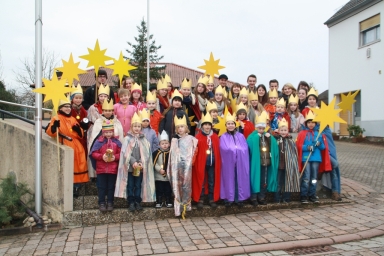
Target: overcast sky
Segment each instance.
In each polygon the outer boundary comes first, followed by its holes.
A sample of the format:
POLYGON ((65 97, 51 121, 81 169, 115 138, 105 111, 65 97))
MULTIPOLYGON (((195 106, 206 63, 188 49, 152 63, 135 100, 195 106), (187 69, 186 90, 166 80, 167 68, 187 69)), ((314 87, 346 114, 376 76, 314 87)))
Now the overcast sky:
MULTIPOLYGON (((349 0, 196 0, 190 1, 182 0, 150 0, 150 33, 154 35, 157 44, 162 46, 159 53, 164 56, 163 62, 171 62, 194 69, 204 64, 204 59, 208 59, 211 51, 225 68, 219 71, 228 75, 229 79, 245 85, 248 74, 256 74, 258 78, 257 84, 267 84, 270 79, 276 79, 282 84, 289 82, 296 86, 301 79, 312 83, 322 92, 328 88, 328 27, 322 24, 349 0)), ((81 67, 85 69, 88 62, 77 57, 88 53, 87 48, 93 49, 97 38, 102 49, 107 49, 106 55, 117 58, 121 49, 126 57, 127 42, 134 42, 134 37, 138 35, 137 28, 142 18, 147 19, 147 5, 145 0, 112 0, 108 1, 94 0, 67 0, 63 1, 47 0, 43 2, 43 48, 56 53, 61 67, 61 59, 68 60, 71 51, 76 62, 81 61, 81 67)), ((33 58, 35 27, 34 28, 35 8, 33 0, 12 0, 2 4, 0 14, 0 48, 3 65, 3 78, 8 86, 16 87, 15 74, 21 66, 21 60, 27 57, 33 58)))

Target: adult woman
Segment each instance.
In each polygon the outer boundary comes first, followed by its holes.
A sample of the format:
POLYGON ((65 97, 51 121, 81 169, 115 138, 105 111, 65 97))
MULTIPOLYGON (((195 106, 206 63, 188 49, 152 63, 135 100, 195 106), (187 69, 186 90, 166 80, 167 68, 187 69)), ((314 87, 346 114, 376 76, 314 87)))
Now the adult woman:
POLYGON ((308 90, 304 88, 300 88, 298 91, 299 102, 298 103, 300 112, 302 112, 308 104, 307 97, 308 90))
POLYGON ((268 97, 267 90, 265 86, 266 85, 260 84, 257 87, 258 99, 259 103, 263 106, 268 102, 268 97))
POLYGON ((207 103, 209 99, 207 93, 207 89, 206 85, 208 80, 201 77, 200 77, 198 81, 198 83, 194 89, 193 92, 197 99, 199 106, 200 111, 202 114, 205 110, 207 103))
POLYGON ((286 108, 288 105, 288 101, 291 94, 296 95, 296 90, 292 84, 291 83, 287 83, 283 86, 282 90, 282 94, 284 99, 286 103, 286 108))
POLYGON ((167 84, 169 84, 164 80, 159 79, 158 83, 157 84, 157 92, 156 96, 158 101, 157 108, 157 109, 161 114, 165 111, 164 110, 171 106, 168 98, 168 88, 167 84))

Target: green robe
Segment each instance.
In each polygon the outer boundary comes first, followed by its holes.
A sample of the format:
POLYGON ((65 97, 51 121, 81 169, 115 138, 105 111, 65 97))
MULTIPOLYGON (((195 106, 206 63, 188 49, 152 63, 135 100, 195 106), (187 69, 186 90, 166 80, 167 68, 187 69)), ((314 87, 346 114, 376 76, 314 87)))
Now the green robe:
MULTIPOLYGON (((251 189, 251 193, 259 193, 260 191, 261 164, 260 163, 260 144, 259 142, 260 138, 257 131, 255 131, 247 137, 247 141, 249 149, 250 155, 250 173, 251 189)), ((267 185, 267 192, 276 192, 278 184, 277 183, 277 179, 279 159, 278 146, 276 139, 272 135, 269 137, 271 142, 270 148, 271 158, 271 165, 268 166, 267 179, 268 184, 267 185)))

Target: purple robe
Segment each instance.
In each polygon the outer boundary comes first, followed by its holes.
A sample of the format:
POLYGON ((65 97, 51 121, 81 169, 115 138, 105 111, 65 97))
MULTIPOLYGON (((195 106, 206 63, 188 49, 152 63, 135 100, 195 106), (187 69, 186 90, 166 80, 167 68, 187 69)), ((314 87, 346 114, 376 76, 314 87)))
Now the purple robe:
POLYGON ((241 201, 248 199, 250 196, 250 183, 249 162, 249 158, 248 145, 244 136, 239 132, 237 132, 233 135, 227 132, 220 137, 221 170, 221 184, 220 195, 221 199, 225 199, 229 201, 234 201, 235 195, 235 169, 237 170, 238 192, 238 199, 241 201))

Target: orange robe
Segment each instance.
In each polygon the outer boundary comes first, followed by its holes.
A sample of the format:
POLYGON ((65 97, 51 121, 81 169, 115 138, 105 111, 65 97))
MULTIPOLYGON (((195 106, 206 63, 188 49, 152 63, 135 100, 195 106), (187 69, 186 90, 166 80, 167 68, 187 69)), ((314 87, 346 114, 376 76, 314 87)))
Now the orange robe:
POLYGON ((276 105, 273 105, 269 103, 267 103, 264 107, 265 111, 269 114, 269 121, 272 121, 274 117, 276 110, 276 105))
POLYGON ((60 128, 58 128, 59 133, 67 136, 72 138, 72 141, 59 137, 59 140, 65 145, 71 147, 74 151, 74 183, 81 183, 88 182, 89 178, 87 168, 87 163, 85 155, 84 147, 81 143, 81 139, 84 135, 82 128, 81 130, 82 136, 80 137, 77 132, 72 130, 72 126, 76 125, 77 123, 76 119, 73 116, 67 117, 61 114, 59 114, 52 118, 51 121, 46 130, 47 134, 52 137, 57 137, 57 131, 54 133, 51 132, 51 127, 54 121, 58 119, 60 120, 60 128))

